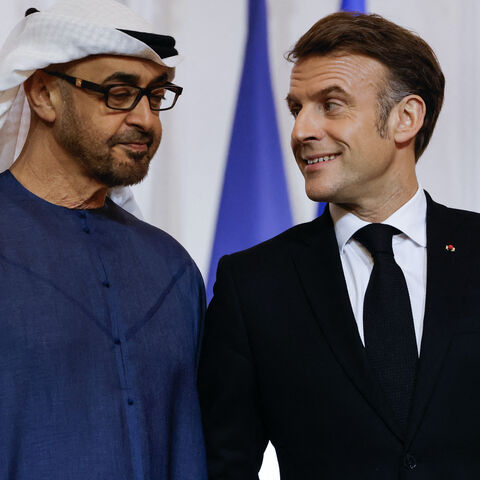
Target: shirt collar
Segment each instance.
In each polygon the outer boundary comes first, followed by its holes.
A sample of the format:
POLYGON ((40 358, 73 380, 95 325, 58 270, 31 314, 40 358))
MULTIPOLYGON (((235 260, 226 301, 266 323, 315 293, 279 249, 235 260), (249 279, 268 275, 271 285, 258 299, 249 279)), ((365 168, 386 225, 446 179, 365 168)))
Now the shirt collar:
MULTIPOLYGON (((426 247, 426 214, 427 206, 425 194, 420 184, 417 191, 413 197, 389 217, 381 223, 387 224, 395 227, 420 246, 426 247)), ((333 222, 339 250, 342 253, 344 246, 359 229, 370 223, 365 221, 338 205, 331 203, 329 209, 333 222)))

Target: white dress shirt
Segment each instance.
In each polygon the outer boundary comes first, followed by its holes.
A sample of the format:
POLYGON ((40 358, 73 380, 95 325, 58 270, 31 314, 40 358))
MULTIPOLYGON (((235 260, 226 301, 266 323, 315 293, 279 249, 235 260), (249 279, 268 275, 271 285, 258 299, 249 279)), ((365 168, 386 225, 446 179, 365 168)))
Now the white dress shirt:
MULTIPOLYGON (((392 244, 395 261, 401 268, 406 280, 411 303, 418 353, 420 349, 423 327, 426 291, 426 265, 427 261, 426 248, 426 198, 423 190, 420 185, 415 195, 405 204, 382 223, 395 227, 403 233, 393 236, 392 244)), ((363 305, 365 293, 373 266, 373 260, 368 250, 356 240, 352 238, 355 232, 369 223, 364 221, 336 204, 329 204, 330 213, 333 220, 339 251, 350 300, 361 340, 364 345, 363 312, 363 305)))

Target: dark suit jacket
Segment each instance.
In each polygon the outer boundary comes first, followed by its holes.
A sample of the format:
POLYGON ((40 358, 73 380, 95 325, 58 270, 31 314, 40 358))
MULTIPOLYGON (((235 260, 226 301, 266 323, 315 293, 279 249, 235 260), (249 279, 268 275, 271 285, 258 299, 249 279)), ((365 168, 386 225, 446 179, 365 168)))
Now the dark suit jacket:
POLYGON ((328 213, 310 223, 297 226, 258 246, 223 258, 219 264, 215 293, 208 312, 200 370, 199 383, 209 466, 210 480, 257 480, 264 449, 269 439, 276 449, 282 480, 413 479, 480 479, 480 214, 445 208, 428 198, 427 219, 427 293, 421 353, 411 416, 406 436, 401 433, 379 387, 371 374, 350 305, 332 222, 328 213), (456 251, 445 249, 451 243, 456 251))

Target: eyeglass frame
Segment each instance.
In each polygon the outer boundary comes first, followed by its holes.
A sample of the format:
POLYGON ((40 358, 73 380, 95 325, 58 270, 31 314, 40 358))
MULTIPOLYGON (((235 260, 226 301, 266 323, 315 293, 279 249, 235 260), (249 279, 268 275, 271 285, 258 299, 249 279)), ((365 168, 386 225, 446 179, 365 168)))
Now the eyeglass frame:
POLYGON ((44 69, 43 72, 49 75, 57 77, 64 80, 78 88, 94 91, 103 94, 104 96, 105 105, 112 110, 125 111, 129 111, 133 110, 144 96, 148 96, 147 97, 151 111, 164 111, 172 109, 175 105, 179 96, 183 93, 183 88, 170 82, 166 82, 161 85, 143 88, 138 86, 124 83, 108 85, 102 85, 65 74, 61 72, 53 71, 44 69), (109 92, 112 88, 126 86, 137 89, 138 93, 132 105, 128 108, 111 107, 108 103, 109 92), (150 97, 152 90, 159 88, 164 88, 175 93, 175 96, 172 105, 166 108, 162 108, 158 109, 152 108, 150 97))

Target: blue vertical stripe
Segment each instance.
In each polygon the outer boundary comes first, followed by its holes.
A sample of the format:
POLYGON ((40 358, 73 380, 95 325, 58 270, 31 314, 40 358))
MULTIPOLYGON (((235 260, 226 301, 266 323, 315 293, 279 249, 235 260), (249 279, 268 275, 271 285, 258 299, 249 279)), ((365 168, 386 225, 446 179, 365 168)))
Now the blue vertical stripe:
POLYGON ((268 54, 266 5, 264 0, 249 0, 249 28, 242 75, 227 162, 207 283, 207 296, 209 300, 212 296, 212 291, 218 261, 222 255, 247 248, 269 238, 292 226, 292 221, 275 112, 271 83, 268 54))
POLYGON ((366 9, 365 0, 342 0, 340 10, 347 11, 349 11, 361 13, 365 13, 366 9))

